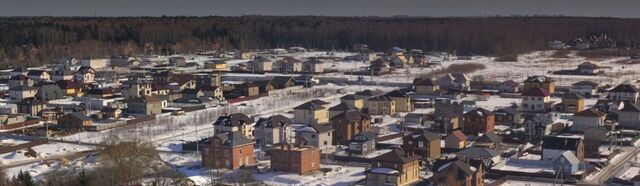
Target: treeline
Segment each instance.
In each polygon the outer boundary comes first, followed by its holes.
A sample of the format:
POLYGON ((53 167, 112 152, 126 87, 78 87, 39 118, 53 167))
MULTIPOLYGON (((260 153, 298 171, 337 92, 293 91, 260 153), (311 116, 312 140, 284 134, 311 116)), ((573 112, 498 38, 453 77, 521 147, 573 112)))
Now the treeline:
POLYGON ((33 65, 55 61, 64 56, 83 57, 101 57, 117 54, 160 54, 165 48, 178 52, 196 52, 219 47, 231 50, 243 50, 298 46, 321 49, 347 50, 356 43, 366 43, 373 50, 384 50, 394 46, 421 49, 427 51, 444 51, 498 56, 515 54, 528 51, 547 48, 547 41, 558 40, 567 41, 580 37, 585 37, 605 33, 617 42, 618 47, 636 47, 640 42, 640 19, 560 17, 503 17, 481 18, 418 18, 406 17, 392 18, 370 17, 331 17, 309 16, 287 17, 265 16, 244 16, 242 17, 146 17, 124 18, 90 18, 24 17, 0 18, 0 62, 7 64, 29 64, 33 65))

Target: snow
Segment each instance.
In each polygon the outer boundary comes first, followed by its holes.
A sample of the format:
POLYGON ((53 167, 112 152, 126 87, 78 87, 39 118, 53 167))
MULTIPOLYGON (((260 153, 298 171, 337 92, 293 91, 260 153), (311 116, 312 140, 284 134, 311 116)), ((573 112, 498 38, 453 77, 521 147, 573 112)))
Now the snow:
POLYGON ((380 168, 375 168, 370 170, 370 172, 374 173, 383 174, 397 174, 400 172, 398 171, 390 168, 378 167, 380 168))

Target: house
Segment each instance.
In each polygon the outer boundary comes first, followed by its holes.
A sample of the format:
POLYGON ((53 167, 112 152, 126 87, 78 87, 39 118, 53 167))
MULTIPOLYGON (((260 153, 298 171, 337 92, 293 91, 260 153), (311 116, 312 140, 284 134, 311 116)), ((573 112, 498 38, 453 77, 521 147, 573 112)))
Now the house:
POLYGON ((510 126, 519 125, 523 123, 524 119, 522 115, 516 106, 511 106, 509 107, 501 108, 495 111, 494 110, 495 120, 495 124, 500 125, 510 126))
POLYGON ((501 137, 497 134, 494 132, 486 132, 476 140, 473 144, 474 146, 479 147, 487 148, 497 150, 501 150, 502 137, 501 137))
POLYGON ((368 108, 368 101, 369 99, 379 95, 377 92, 372 91, 368 89, 366 90, 360 91, 353 94, 355 100, 356 99, 362 99, 363 101, 363 108, 368 108))
POLYGON ((218 86, 200 86, 198 89, 203 92, 203 96, 214 98, 221 101, 225 100, 223 92, 222 87, 218 86))
POLYGON ((598 83, 597 83, 590 81, 578 81, 580 82, 573 83, 570 88, 569 91, 569 93, 575 93, 580 94, 586 97, 596 97, 598 96, 597 89, 598 83))
POLYGON ((532 88, 537 87, 541 88, 552 94, 555 92, 555 81, 550 78, 546 76, 540 75, 536 75, 538 76, 531 76, 527 78, 524 82, 524 90, 526 91, 532 89, 532 88))
POLYGON ((462 131, 458 130, 454 130, 445 137, 445 148, 450 149, 455 149, 457 150, 462 149, 466 147, 468 143, 468 139, 467 137, 462 131))
POLYGON ((252 140, 254 139, 254 120, 248 116, 242 113, 236 113, 228 115, 221 116, 213 123, 214 127, 214 133, 233 132, 238 132, 244 135, 247 139, 252 140))
POLYGON ((254 165, 256 162, 254 156, 254 142, 247 138, 246 136, 239 132, 225 132, 216 134, 209 140, 209 144, 205 144, 203 148, 201 148, 202 160, 203 167, 210 167, 218 169, 237 169, 246 166, 254 165))
POLYGON ((80 97, 84 95, 84 93, 82 90, 82 85, 74 82, 75 81, 69 80, 58 80, 60 81, 56 81, 56 83, 60 88, 64 92, 65 96, 78 97, 80 97))
POLYGON ((87 83, 91 83, 95 82, 95 75, 96 71, 92 67, 88 66, 82 66, 84 67, 80 67, 74 74, 74 78, 73 78, 75 82, 87 84, 87 83))
POLYGON ((14 76, 13 77, 12 75, 8 81, 9 89, 21 86, 33 86, 35 82, 33 81, 35 80, 31 79, 25 75, 23 74, 19 74, 14 76))
POLYGON ((371 75, 375 75, 377 76, 386 74, 392 71, 391 62, 385 59, 381 58, 380 58, 370 62, 369 71, 369 72, 371 75))
POLYGON ((169 80, 175 76, 176 74, 171 70, 167 70, 163 71, 157 72, 152 75, 154 83, 165 84, 169 83, 169 80))
POLYGON ((557 172, 563 171, 562 172, 566 174, 562 176, 565 177, 570 177, 566 175, 574 174, 580 170, 581 170, 583 166, 582 165, 581 160, 577 158, 575 154, 569 151, 564 151, 556 158, 552 161, 553 170, 557 172))
POLYGON ((323 73, 324 71, 324 63, 318 59, 313 59, 313 58, 303 62, 302 67, 302 72, 307 73, 314 74, 323 73))
POLYGON ((160 98, 152 96, 141 96, 143 97, 134 98, 127 102, 127 107, 126 111, 129 113, 139 114, 150 115, 154 115, 161 114, 162 108, 166 107, 166 100, 161 100, 160 98))
POLYGON ((431 180, 433 184, 438 186, 445 185, 450 186, 457 185, 480 186, 484 186, 484 181, 485 167, 481 161, 462 161, 456 158, 450 159, 441 159, 436 161, 430 170, 433 172, 433 176, 431 180))
POLYGON ((607 145, 610 144, 611 139, 613 135, 611 131, 604 127, 600 126, 594 126, 584 130, 584 152, 585 158, 597 158, 601 157, 600 147, 603 145, 607 145))
POLYGON ((294 123, 299 124, 324 124, 329 122, 328 111, 325 107, 312 101, 305 103, 294 108, 294 123))
POLYGON ((311 145, 315 147, 319 147, 324 153, 330 153, 334 151, 332 140, 332 136, 333 130, 330 125, 324 125, 310 124, 306 126, 295 130, 295 139, 296 143, 305 140, 311 145))
POLYGON ((292 76, 277 76, 273 78, 272 77, 271 81, 274 85, 276 90, 277 89, 283 89, 295 86, 295 83, 292 76))
POLYGON ((276 62, 274 70, 283 73, 298 73, 303 71, 303 65, 302 61, 292 57, 286 57, 276 62))
POLYGON ((496 150, 488 148, 480 147, 473 146, 473 147, 466 148, 460 151, 456 154, 458 158, 464 161, 468 161, 475 160, 482 161, 483 163, 486 167, 490 167, 501 161, 500 156, 500 152, 496 150))
POLYGON ((528 89, 523 93, 522 94, 522 107, 524 112, 546 112, 550 107, 550 96, 551 94, 546 90, 542 88, 538 87, 534 87, 530 89, 528 89))
POLYGON ((578 65, 577 72, 580 74, 585 74, 590 75, 598 73, 596 71, 599 67, 598 65, 587 61, 588 62, 584 62, 578 65))
POLYGON ((35 81, 44 81, 51 80, 51 77, 49 73, 43 70, 29 70, 27 74, 28 78, 32 79, 35 81))
POLYGON ((430 79, 428 78, 415 78, 413 82, 414 89, 416 94, 433 94, 439 91, 439 86, 430 79))
POLYGON ((420 180, 419 175, 420 168, 419 163, 421 157, 412 153, 396 149, 371 159, 370 168, 365 171, 366 177, 365 185, 369 186, 392 185, 402 186, 411 184, 420 180))
POLYGON ((575 114, 574 113, 573 124, 570 129, 573 131, 578 131, 583 132, 587 129, 592 127, 603 126, 604 126, 606 117, 606 113, 593 109, 587 109, 582 111, 575 114))
POLYGON ((64 92, 58 85, 53 82, 46 82, 40 84, 37 91, 36 96, 38 98, 41 100, 49 101, 50 100, 60 99, 64 98, 65 94, 64 92))
POLYGON ((168 80, 168 84, 171 89, 181 91, 187 89, 194 89, 196 88, 196 84, 195 77, 191 74, 176 74, 168 80))
POLYGON ((359 110, 362 110, 364 107, 364 99, 363 99, 360 97, 356 97, 355 95, 351 94, 347 95, 346 95, 340 98, 341 103, 345 103, 347 105, 359 110))
POLYGON ((192 99, 199 99, 197 98, 201 97, 205 96, 204 92, 199 89, 184 89, 182 92, 183 96, 182 96, 185 100, 192 99))
POLYGON ((375 144, 375 139, 378 135, 374 132, 363 132, 365 133, 360 133, 355 135, 351 141, 349 142, 348 147, 346 151, 349 153, 357 154, 361 154, 362 155, 367 154, 376 150, 375 144))
POLYGON ((245 82, 238 87, 238 89, 242 96, 250 97, 254 96, 258 96, 260 93, 260 86, 257 84, 249 82, 245 82))
POLYGON ((227 68, 227 63, 223 60, 215 60, 213 61, 205 62, 204 67, 206 69, 211 69, 218 70, 227 68))
POLYGON ((75 112, 64 115, 57 120, 58 125, 57 126, 64 129, 81 129, 88 126, 91 126, 93 123, 92 119, 80 112, 75 112))
POLYGON ((635 86, 628 84, 621 84, 608 91, 608 98, 609 100, 620 101, 629 101, 634 104, 638 104, 638 99, 640 94, 638 90, 637 90, 635 86))
POLYGON ((212 74, 204 73, 200 73, 195 75, 196 77, 196 86, 197 88, 206 87, 216 87, 221 86, 221 74, 212 74))
POLYGON ((20 113, 29 114, 33 116, 37 116, 47 105, 46 102, 36 99, 32 97, 33 98, 27 98, 20 101, 15 104, 18 106, 18 112, 20 113))
POLYGON ((507 80, 498 85, 498 91, 505 93, 514 93, 519 92, 519 83, 513 80, 507 80))
POLYGON ((438 84, 441 90, 465 91, 466 91, 470 90, 470 80, 465 74, 456 72, 454 73, 449 73, 442 77, 438 80, 438 84))
POLYGON ((494 130, 495 121, 495 117, 494 113, 486 109, 482 108, 477 108, 464 114, 464 122, 462 128, 463 132, 468 135, 472 135, 476 136, 480 133, 484 133, 489 132, 494 130))
POLYGON ((73 80, 73 75, 74 77, 75 70, 72 70, 72 68, 65 65, 61 65, 63 66, 55 66, 51 73, 51 80, 55 81, 66 80, 73 80))
POLYGON ((17 114, 18 112, 18 106, 16 104, 6 103, 1 103, 0 106, 0 115, 4 115, 17 114))
POLYGON ((396 112, 396 102, 391 97, 384 95, 380 96, 378 96, 371 98, 368 99, 366 103, 366 109, 369 114, 374 115, 388 115, 395 114, 396 112))
POLYGON ((525 140, 529 142, 537 142, 541 140, 545 137, 555 132, 558 132, 565 128, 565 123, 556 123, 554 114, 550 113, 546 114, 537 114, 531 118, 526 120, 524 124, 525 132, 525 140))
POLYGON ((402 124, 406 126, 422 126, 426 128, 431 128, 431 127, 435 128, 435 126, 432 126, 428 124, 429 121, 433 121, 431 120, 428 114, 418 113, 408 113, 408 114, 404 116, 403 122, 402 124))
POLYGON ((252 72, 268 72, 272 71, 273 63, 274 62, 270 59, 266 57, 262 56, 257 56, 247 64, 249 65, 248 69, 252 72))
POLYGON ((623 101, 623 108, 615 112, 617 114, 618 118, 618 123, 620 127, 631 129, 640 129, 640 106, 629 101, 623 101))
POLYGON ((577 113, 583 111, 585 108, 585 97, 580 94, 574 93, 563 94, 561 104, 559 104, 559 106, 563 112, 568 113, 577 113))
POLYGON ((360 111, 346 111, 331 118, 330 123, 334 130, 333 135, 333 144, 340 145, 338 144, 344 145, 348 144, 348 142, 352 140, 354 136, 358 134, 367 132, 371 132, 373 129, 371 122, 371 117, 367 114, 360 111))
POLYGON ((115 55, 110 57, 109 62, 111 67, 116 67, 127 68, 135 65, 132 64, 137 61, 139 66, 139 61, 135 60, 135 58, 127 56, 121 55, 115 55))
POLYGON ((105 116, 103 117, 110 118, 119 119, 122 115, 123 110, 119 108, 109 107, 103 107, 100 112, 105 116))
POLYGON ((20 86, 16 87, 9 89, 9 98, 14 101, 20 101, 24 99, 30 98, 34 98, 37 94, 38 89, 32 86, 20 86))
POLYGON ((384 95, 392 99, 395 103, 395 111, 398 112, 410 112, 414 110, 413 104, 411 101, 411 97, 408 96, 405 92, 398 90, 394 90, 384 95))
POLYGON ((451 111, 446 111, 444 112, 440 112, 439 114, 435 115, 435 119, 434 124, 435 124, 434 128, 439 130, 441 133, 445 133, 446 134, 454 130, 460 129, 461 125, 460 126, 460 121, 462 121, 462 115, 459 115, 451 111))
POLYGON ((276 86, 274 82, 271 80, 263 80, 259 81, 255 81, 255 83, 259 85, 259 89, 260 93, 268 93, 274 90, 276 90, 276 86))
POLYGON ((344 102, 342 102, 337 105, 332 107, 331 107, 328 109, 329 113, 329 118, 332 118, 342 113, 349 111, 360 111, 360 109, 358 109, 344 102))
POLYGON ((566 151, 571 151, 582 163, 584 160, 584 143, 582 138, 574 137, 565 137, 549 136, 545 137, 542 143, 542 153, 541 160, 552 160, 559 156, 566 151))
POLYGON ((293 146, 288 143, 285 143, 271 150, 271 169, 275 171, 293 172, 301 175, 309 173, 320 170, 320 161, 321 151, 319 147, 310 146, 303 141, 302 143, 297 146, 293 146))
POLYGON ((276 115, 266 118, 262 118, 258 119, 254 127, 254 135, 256 144, 263 148, 267 146, 284 143, 288 143, 292 141, 293 133, 292 124, 294 123, 291 119, 281 115, 276 115))
POLYGON ((439 134, 432 133, 427 131, 418 131, 411 134, 403 137, 403 150, 408 152, 412 152, 423 157, 430 161, 431 160, 435 160, 441 158, 441 138, 439 134))

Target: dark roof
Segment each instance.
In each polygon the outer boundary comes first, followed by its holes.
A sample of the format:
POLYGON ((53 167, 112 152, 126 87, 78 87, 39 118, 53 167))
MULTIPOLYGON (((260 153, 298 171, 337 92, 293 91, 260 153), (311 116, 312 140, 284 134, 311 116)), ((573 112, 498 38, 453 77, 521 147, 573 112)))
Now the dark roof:
POLYGON ((21 86, 17 86, 10 89, 10 91, 26 91, 35 90, 38 88, 31 86, 27 86, 23 85, 21 86))
POLYGON ((326 105, 331 103, 317 99, 315 99, 310 102, 313 102, 319 105, 326 105))
POLYGON ((499 152, 492 149, 480 147, 470 147, 462 150, 457 153, 458 155, 462 155, 468 157, 474 157, 487 158, 491 158, 500 155, 500 153, 499 152))
POLYGON ((586 109, 582 111, 575 114, 574 116, 587 117, 602 117, 606 115, 604 112, 599 111, 595 109, 586 109))
POLYGON ((598 86, 598 83, 597 83, 590 81, 581 81, 574 83, 571 85, 578 86, 591 86, 595 87, 598 86))
POLYGON ((599 66, 595 64, 590 62, 585 62, 580 64, 579 63, 578 68, 583 69, 597 69, 598 67, 599 66))
POLYGON ((568 94, 564 94, 562 97, 562 99, 569 99, 573 100, 578 99, 585 99, 585 97, 580 94, 576 93, 566 93, 568 94))
POLYGON ((250 117, 242 113, 234 113, 234 114, 223 116, 218 117, 218 118, 214 124, 212 125, 232 126, 239 126, 245 124, 250 124, 254 122, 250 117))
POLYGON ((194 76, 190 74, 177 74, 175 75, 169 79, 169 82, 174 82, 180 84, 178 85, 183 85, 189 82, 194 80, 194 76))
POLYGON ((367 89, 367 90, 360 91, 355 93, 355 95, 363 96, 367 96, 372 97, 377 95, 372 91, 367 89))
POLYGON ((285 125, 290 125, 294 122, 291 119, 281 115, 276 115, 266 118, 259 118, 257 122, 256 123, 255 127, 259 127, 264 125, 267 128, 274 128, 281 127, 285 125))
POLYGON ((342 100, 357 100, 357 98, 352 94, 348 94, 350 95, 346 95, 340 98, 342 100))
POLYGON ((296 130, 296 132, 308 132, 319 133, 323 133, 331 131, 333 131, 333 128, 329 125, 322 125, 314 124, 310 124, 306 126, 296 130), (311 129, 314 131, 310 131, 306 129, 311 129))
POLYGON ((580 138, 565 138, 561 137, 549 136, 550 137, 545 137, 543 140, 542 148, 545 149, 551 149, 570 150, 577 150, 581 140, 580 138))
POLYGON ((466 140, 468 139, 466 135, 460 130, 455 130, 450 133, 452 134, 448 134, 455 137, 460 140, 466 140))
POLYGON ((515 115, 519 114, 519 112, 517 108, 515 107, 510 107, 512 106, 508 107, 501 108, 495 111, 494 113, 505 113, 509 115, 515 115))
POLYGON ((400 97, 405 98, 409 97, 405 92, 398 90, 394 90, 386 94, 385 95, 385 96, 392 97, 400 97))
POLYGON ((140 96, 142 97, 134 98, 130 101, 132 102, 141 103, 147 103, 160 102, 161 100, 160 98, 153 96, 140 96))
POLYGON ((486 117, 492 115, 494 115, 494 113, 486 109, 479 107, 464 114, 465 116, 482 117, 486 117))
POLYGON ((526 91, 527 92, 522 93, 523 96, 528 96, 545 97, 550 96, 550 93, 546 90, 539 87, 533 87, 526 91))
POLYGON ((379 96, 373 97, 367 100, 368 101, 392 101, 392 100, 389 96, 383 95, 381 96, 379 96))
POLYGON ((46 71, 42 70, 29 70, 27 74, 27 76, 39 76, 43 74, 44 73, 46 73, 46 71))
POLYGON ((82 87, 81 84, 75 83, 74 81, 68 80, 60 80, 55 83, 62 89, 78 89, 82 87))
POLYGON ((230 147, 248 144, 254 143, 253 142, 240 132, 236 131, 237 132, 227 132, 221 133, 214 135, 214 138, 220 139, 223 143, 224 146, 232 146, 230 147))
POLYGON ((417 78, 415 79, 414 79, 413 83, 414 85, 425 86, 435 86, 435 84, 431 79, 427 78, 417 78))
POLYGON ((485 133, 480 137, 477 140, 477 141, 482 142, 487 142, 498 143, 502 142, 502 138, 494 132, 490 131, 485 133))
POLYGON ((436 161, 433 166, 432 169, 433 172, 441 172, 445 170, 448 170, 448 168, 456 168, 460 170, 459 174, 460 173, 463 173, 468 176, 472 176, 475 172, 472 170, 470 165, 456 158, 452 158, 454 159, 441 159, 436 161))
POLYGON ((623 101, 623 105, 624 105, 622 109, 620 109, 620 111, 635 112, 640 112, 640 105, 637 105, 631 102, 625 101, 623 101))
POLYGON ((371 119, 371 117, 367 114, 360 111, 345 111, 347 112, 343 112, 331 118, 332 120, 339 119, 343 119, 347 122, 353 122, 362 120, 371 119))
POLYGON ((80 67, 76 72, 76 73, 85 74, 90 73, 90 72, 94 73, 95 71, 92 67, 84 66, 82 67, 80 67))
POLYGON ((343 102, 333 107, 329 108, 330 111, 351 111, 358 110, 355 107, 346 103, 343 102))
POLYGON ((293 82, 293 77, 289 76, 276 76, 271 80, 274 85, 279 89, 285 88, 287 87, 287 83, 292 82, 293 82))
POLYGON ((627 84, 621 84, 617 86, 609 91, 610 92, 620 92, 633 93, 637 93, 638 91, 635 87, 635 86, 627 84))
POLYGON ((101 112, 114 112, 118 110, 122 110, 119 108, 107 107, 103 107, 101 110, 101 112))
POLYGON ((502 82, 503 85, 513 87, 518 87, 519 85, 519 83, 513 80, 509 80, 502 82))
POLYGON ((524 82, 529 83, 546 83, 553 82, 553 80, 546 76, 540 75, 536 76, 531 76, 527 78, 524 82))
POLYGON ((423 139, 427 141, 432 141, 436 140, 441 139, 440 135, 427 131, 417 131, 412 134, 404 137, 406 138, 404 139, 410 139, 414 140, 419 139, 423 139))
POLYGON ((183 92, 183 94, 196 94, 202 91, 199 89, 184 89, 183 92))
POLYGON ((312 101, 308 101, 310 102, 307 102, 294 108, 294 109, 311 110, 321 110, 326 108, 323 106, 312 101))
POLYGON ((415 154, 411 154, 402 150, 398 149, 395 149, 391 151, 381 155, 375 157, 371 159, 373 163, 374 162, 382 162, 403 163, 407 163, 418 160, 422 157, 420 156, 415 154))
POLYGON ((20 74, 18 75, 13 76, 9 79, 12 80, 27 80, 29 79, 28 76, 27 76, 23 74, 20 74))
POLYGON ((356 140, 357 138, 357 136, 364 136, 366 139, 366 141, 371 140, 377 137, 378 135, 377 133, 370 131, 368 132, 361 133, 354 135, 352 142, 353 141, 359 141, 361 140, 356 140))
POLYGON ((65 115, 66 116, 73 117, 80 120, 84 121, 88 121, 92 120, 91 118, 80 112, 75 112, 65 115))

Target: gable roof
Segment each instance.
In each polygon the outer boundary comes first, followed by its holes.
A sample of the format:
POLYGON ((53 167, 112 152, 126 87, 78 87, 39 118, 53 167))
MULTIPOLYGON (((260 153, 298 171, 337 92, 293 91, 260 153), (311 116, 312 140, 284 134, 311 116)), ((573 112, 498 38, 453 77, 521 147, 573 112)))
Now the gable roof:
POLYGON ((285 88, 287 87, 287 83, 293 83, 293 77, 289 76, 276 76, 271 80, 276 87, 276 88, 280 89, 285 88))
POLYGON ((313 101, 309 101, 294 108, 294 109, 301 110, 321 110, 326 108, 319 104, 313 101))
POLYGON ((562 97, 562 99, 569 99, 573 100, 580 99, 585 99, 585 97, 580 94, 576 93, 567 93, 569 94, 564 94, 562 97))
POLYGON ((353 139, 351 141, 361 142, 364 141, 372 140, 378 136, 378 134, 372 131, 368 131, 370 132, 365 132, 354 135, 353 139), (357 138, 358 136, 362 136, 366 139, 364 140, 356 140, 359 138, 357 138))
POLYGON ((523 96, 529 96, 542 97, 546 97, 550 96, 550 93, 546 90, 539 87, 533 87, 526 91, 527 92, 522 93, 523 96))
POLYGON ((47 73, 46 71, 42 70, 29 70, 27 74, 27 76, 41 76, 43 74, 47 73))
POLYGON ((234 114, 223 116, 218 117, 218 119, 212 124, 215 125, 227 126, 231 127, 240 126, 244 124, 250 124, 254 122, 250 117, 242 113, 234 113, 234 114))
POLYGON ((368 99, 367 101, 392 101, 392 100, 389 96, 383 95, 382 96, 378 96, 374 97, 368 99))
POLYGON ((584 117, 604 117, 606 114, 603 112, 599 111, 595 109, 586 109, 584 110, 579 112, 575 114, 574 113, 574 118, 575 116, 584 117))
POLYGON ((546 149, 550 149, 569 150, 577 150, 580 143, 582 139, 578 138, 561 137, 553 136, 548 136, 543 139, 543 143, 542 146, 543 150, 546 149))
POLYGON ((635 86, 628 84, 621 84, 617 86, 610 90, 608 91, 611 92, 616 92, 633 93, 637 93, 638 91, 635 86))
POLYGON ((398 90, 394 90, 384 95, 390 97, 394 97, 398 98, 399 97, 404 98, 408 98, 409 96, 403 91, 398 90))
POLYGON ((503 82, 502 81, 502 85, 508 86, 511 87, 518 87, 519 85, 519 83, 513 80, 507 80, 503 82))
POLYGON ((80 112, 74 112, 70 113, 64 116, 71 117, 78 119, 82 121, 89 121, 93 120, 84 114, 80 112))
POLYGON ((481 137, 480 137, 475 141, 483 142, 487 142, 498 143, 502 142, 502 138, 494 132, 492 131, 484 133, 481 137))
POLYGON ((458 152, 457 154, 460 155, 468 157, 473 157, 488 158, 492 158, 496 156, 499 156, 500 154, 499 152, 492 149, 480 147, 468 147, 470 148, 466 148, 458 152))
POLYGON ((214 138, 220 139, 222 142, 223 146, 232 146, 230 147, 254 143, 244 135, 241 133, 237 131, 234 132, 225 132, 214 135, 213 139, 214 138))
POLYGON ((581 81, 574 83, 571 85, 578 86, 590 86, 594 87, 598 86, 598 83, 597 83, 590 81, 581 81))
POLYGON ((80 67, 76 72, 76 73, 83 74, 91 73, 95 73, 95 71, 92 67, 86 66, 82 66, 84 67, 80 67))
POLYGON ((344 100, 358 100, 358 98, 356 98, 353 94, 350 94, 343 96, 339 99, 344 100))
POLYGON ((337 115, 330 119, 334 121, 338 119, 341 120, 343 120, 349 123, 358 121, 363 120, 371 119, 371 117, 367 114, 363 112, 359 111, 345 111, 347 112, 343 112, 337 115))
POLYGON ((460 170, 460 173, 464 173, 465 175, 469 176, 473 175, 475 171, 472 170, 470 165, 462 161, 457 158, 453 158, 451 159, 440 159, 435 162, 432 168, 433 173, 434 172, 442 172, 446 170, 450 170, 450 168, 456 168, 460 170))
POLYGON ((464 140, 468 140, 467 136, 460 130, 456 130, 452 131, 449 135, 450 136, 452 136, 459 140, 463 141, 464 140))
POLYGON ((410 139, 414 140, 419 139, 423 139, 427 141, 432 141, 441 139, 440 135, 427 131, 417 131, 412 134, 404 137, 406 138, 404 139, 410 139))
POLYGON ((623 101, 623 108, 618 111, 635 112, 640 112, 640 106, 631 102, 625 101, 623 101))
POLYGON ((513 107, 509 106, 511 107, 506 107, 498 109, 499 110, 494 111, 494 113, 505 113, 509 115, 515 115, 519 114, 519 112, 517 108, 515 107, 513 107))
POLYGON ((586 62, 584 62, 578 65, 578 68, 581 69, 597 69, 598 67, 598 65, 590 62, 588 61, 586 62))
POLYGON ((403 163, 408 163, 414 161, 418 161, 421 157, 421 156, 414 154, 409 153, 399 149, 395 149, 391 151, 375 157, 371 159, 373 163, 374 162, 382 162, 403 163))
POLYGON ((333 131, 333 129, 331 126, 327 125, 320 125, 314 124, 310 124, 305 127, 300 128, 295 131, 296 132, 302 132, 319 133, 323 133, 331 131, 333 131))
POLYGON ((348 103, 341 102, 341 103, 335 106, 329 108, 330 111, 353 111, 358 110, 357 108, 352 105, 346 104, 348 103))
POLYGON ((431 79, 427 78, 417 78, 415 79, 414 79, 413 83, 414 85, 423 86, 435 86, 436 84, 431 79))
POLYGON ((267 118, 260 118, 256 123, 255 127, 258 127, 263 126, 267 128, 277 128, 282 127, 286 125, 290 125, 294 122, 291 119, 286 117, 282 115, 274 115, 267 118))
POLYGON ((468 112, 464 114, 465 116, 482 117, 486 117, 492 115, 494 115, 494 113, 486 109, 479 107, 475 109, 468 112))

